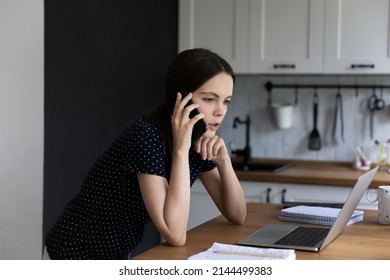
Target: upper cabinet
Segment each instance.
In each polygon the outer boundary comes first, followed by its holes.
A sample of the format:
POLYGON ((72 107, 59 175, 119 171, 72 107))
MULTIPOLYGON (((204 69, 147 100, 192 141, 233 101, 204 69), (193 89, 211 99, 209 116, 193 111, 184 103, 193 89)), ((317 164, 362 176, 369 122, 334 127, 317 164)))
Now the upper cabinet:
POLYGON ((236 73, 248 73, 248 16, 249 0, 180 0, 179 5, 179 51, 197 47, 204 47, 215 51, 229 61, 236 73))
POLYGON ((249 73, 321 73, 323 68, 323 32, 324 12, 323 0, 250 0, 249 21, 249 73))
POLYGON ((360 73, 367 73, 386 74, 390 73, 390 35, 389 31, 390 17, 390 13, 389 0, 325 0, 325 12, 326 18, 325 22, 324 57, 324 73, 339 73, 343 74, 360 73))
POLYGON ((389 32, 390 16, 390 0, 251 0, 180 0, 179 27, 179 50, 197 47, 204 47, 212 49, 220 54, 230 62, 237 73, 245 73, 302 74, 306 73, 359 74, 390 74, 390 36, 389 32))

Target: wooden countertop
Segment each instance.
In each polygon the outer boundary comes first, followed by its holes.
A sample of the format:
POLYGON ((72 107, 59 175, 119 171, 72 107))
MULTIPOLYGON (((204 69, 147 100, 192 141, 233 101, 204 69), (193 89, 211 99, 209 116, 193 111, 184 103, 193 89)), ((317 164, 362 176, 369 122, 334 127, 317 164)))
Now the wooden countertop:
MULTIPOLYGON (((159 245, 133 258, 140 260, 184 260, 192 255, 206 250, 216 242, 227 244, 235 244, 242 238, 269 223, 289 223, 278 220, 278 216, 283 206, 279 204, 263 203, 247 203, 247 216, 243 225, 234 225, 230 223, 222 216, 217 217, 187 232, 187 241, 185 246, 177 247, 170 246, 165 243, 159 245)), ((369 210, 364 210, 364 217, 363 221, 347 226, 342 234, 331 243, 322 252, 308 252, 296 250, 296 255, 298 260, 319 260, 323 259, 332 260, 390 260, 390 250, 383 248, 390 248, 390 238, 389 240, 390 229, 390 225, 381 225, 377 223, 377 211, 369 210)))
MULTIPOLYGON (((355 183, 358 177, 366 171, 355 170, 350 162, 339 162, 317 161, 293 160, 261 159, 253 159, 253 163, 277 163, 288 164, 291 166, 284 170, 277 172, 244 171, 236 170, 237 177, 241 180, 246 181, 271 182, 299 184, 307 184, 337 186, 353 186, 355 183)), ((379 171, 374 178, 370 185, 371 188, 375 188, 381 185, 390 185, 390 174, 385 171, 379 171)), ((237 160, 232 159, 234 163, 237 160)), ((375 167, 374 163, 371 168, 375 167)))

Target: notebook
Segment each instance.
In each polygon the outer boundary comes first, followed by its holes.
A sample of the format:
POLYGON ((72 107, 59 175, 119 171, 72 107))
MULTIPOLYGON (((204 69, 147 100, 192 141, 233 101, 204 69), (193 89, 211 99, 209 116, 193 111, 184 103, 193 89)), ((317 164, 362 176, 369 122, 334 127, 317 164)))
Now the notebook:
POLYGON ((242 239, 237 242, 239 245, 265 247, 292 249, 317 252, 321 251, 343 232, 358 204, 378 170, 378 167, 377 167, 369 171, 359 177, 349 195, 332 227, 315 227, 281 224, 269 224, 242 239))
MULTIPOLYGON (((340 208, 325 207, 317 206, 313 206, 299 205, 283 209, 279 215, 279 220, 283 221, 298 222, 303 223, 320 225, 327 226, 332 226, 336 220, 341 210, 340 208)), ((363 220, 364 211, 360 210, 355 210, 349 220, 347 225, 355 223, 363 220)))

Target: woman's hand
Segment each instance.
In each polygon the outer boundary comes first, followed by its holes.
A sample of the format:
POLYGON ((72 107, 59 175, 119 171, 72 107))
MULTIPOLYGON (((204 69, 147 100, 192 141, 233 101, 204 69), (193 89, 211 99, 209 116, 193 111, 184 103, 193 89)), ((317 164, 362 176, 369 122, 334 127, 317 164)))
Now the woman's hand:
POLYGON ((195 104, 186 106, 188 102, 192 97, 191 93, 183 98, 181 94, 177 93, 176 101, 172 115, 171 121, 173 137, 173 147, 171 169, 169 180, 161 176, 139 173, 137 174, 145 206, 154 224, 165 240, 170 244, 174 246, 181 246, 185 244, 190 207, 190 182, 189 151, 191 144, 192 129, 195 123, 205 115, 199 114, 190 119, 189 115, 192 110, 199 106, 195 104))
POLYGON ((228 152, 223 139, 216 135, 214 137, 210 138, 204 137, 200 137, 195 144, 195 149, 201 156, 203 160, 212 160, 218 163, 219 162, 224 161, 228 159, 230 159, 228 152))
POLYGON ((211 138, 202 137, 196 142, 195 149, 201 156, 205 160, 213 160, 217 167, 207 172, 200 173, 199 177, 219 210, 228 220, 236 224, 241 224, 245 221, 246 213, 246 203, 244 194, 239 181, 235 173, 223 139, 216 135, 211 138))
POLYGON ((202 113, 196 115, 191 119, 189 116, 191 111, 200 106, 197 104, 193 104, 186 106, 189 101, 192 97, 192 93, 187 94, 183 99, 181 93, 177 93, 175 105, 171 120, 173 137, 173 142, 174 150, 179 150, 184 149, 186 152, 191 147, 191 141, 192 131, 195 123, 204 117, 202 113))

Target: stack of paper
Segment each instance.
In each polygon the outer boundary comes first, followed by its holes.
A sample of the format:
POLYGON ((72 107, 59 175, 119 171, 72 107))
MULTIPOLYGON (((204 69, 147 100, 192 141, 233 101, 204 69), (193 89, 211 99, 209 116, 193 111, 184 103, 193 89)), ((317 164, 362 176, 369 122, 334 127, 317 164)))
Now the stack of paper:
POLYGON ((187 258, 190 260, 296 260, 295 250, 285 249, 258 248, 244 246, 234 245, 230 245, 218 243, 214 243, 208 250, 194 255, 187 258))
MULTIPOLYGON (((284 221, 299 222, 304 223, 321 225, 328 226, 332 226, 341 210, 342 209, 326 207, 310 206, 302 206, 298 206, 287 208, 282 210, 279 216, 279 219, 284 221)), ((350 219, 348 225, 358 222, 363 220, 363 216, 364 212, 360 210, 355 210, 350 219)))

